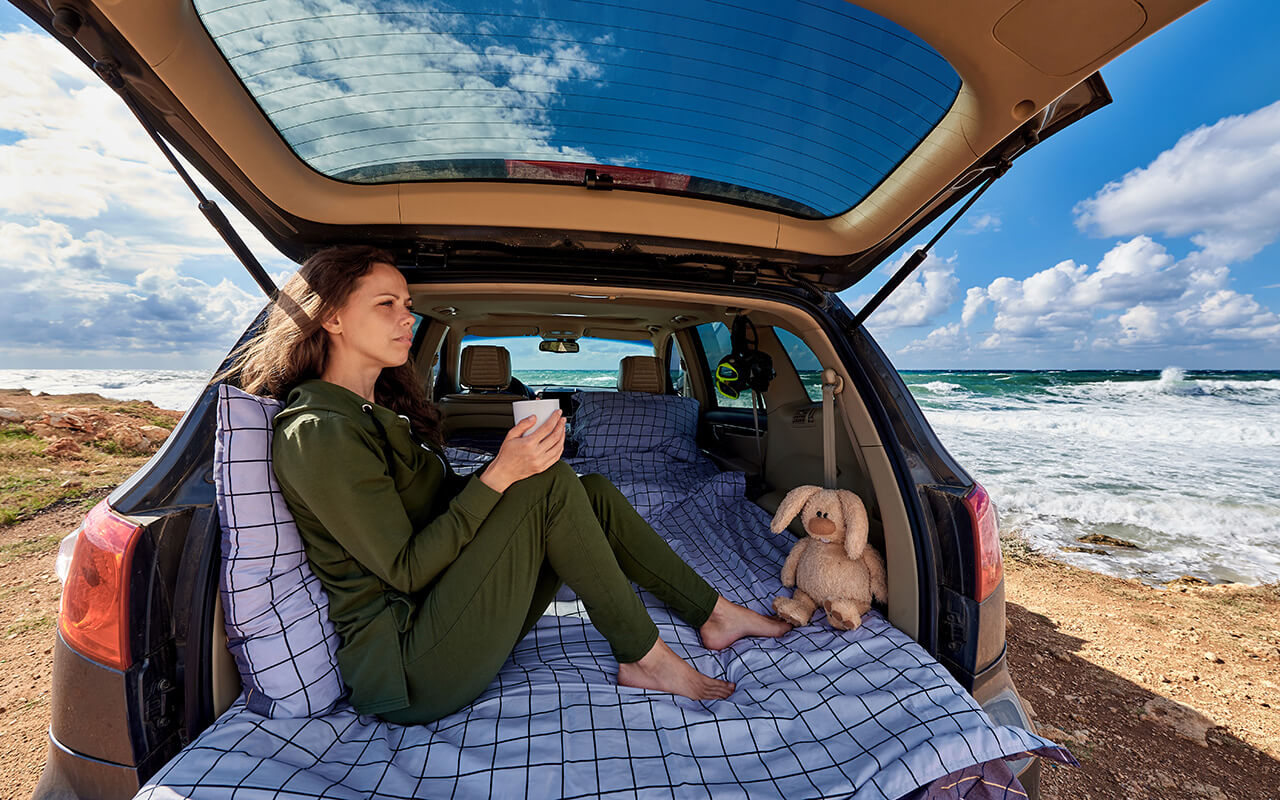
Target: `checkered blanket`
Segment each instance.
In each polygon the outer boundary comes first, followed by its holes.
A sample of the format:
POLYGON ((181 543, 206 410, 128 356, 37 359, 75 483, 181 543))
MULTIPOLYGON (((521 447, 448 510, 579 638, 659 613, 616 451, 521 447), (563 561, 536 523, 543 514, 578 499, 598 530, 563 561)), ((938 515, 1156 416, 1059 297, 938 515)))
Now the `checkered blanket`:
MULTIPOLYGON (((357 714, 344 704, 325 717, 270 719, 252 713, 240 700, 163 768, 139 794, 139 798, 207 798, 656 797, 685 798, 998 798, 1023 796, 1004 759, 1030 751, 1070 763, 1067 751, 1022 729, 994 724, 933 657, 873 610, 853 633, 833 630, 819 618, 779 639, 748 639, 716 653, 701 648, 698 635, 647 593, 641 593, 666 642, 704 673, 736 682, 738 690, 725 701, 699 702, 659 692, 619 687, 610 648, 574 603, 559 603, 518 646, 491 686, 467 708, 428 726, 398 726, 357 714)), ((634 453, 572 462, 577 471, 608 474, 681 556, 728 598, 764 612, 781 589, 778 574, 791 538, 768 533, 769 515, 743 498, 743 475, 717 472, 708 462, 672 462, 660 453, 634 453)), ((459 472, 476 461, 457 451, 451 453, 459 472)))

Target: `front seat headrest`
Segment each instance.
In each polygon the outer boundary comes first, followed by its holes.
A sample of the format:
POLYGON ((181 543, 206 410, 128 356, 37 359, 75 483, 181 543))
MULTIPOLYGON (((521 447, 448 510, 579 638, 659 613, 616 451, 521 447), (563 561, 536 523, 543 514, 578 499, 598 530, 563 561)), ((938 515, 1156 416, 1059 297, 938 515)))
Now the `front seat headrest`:
POLYGON ((512 377, 509 352, 502 346, 471 345, 464 348, 461 354, 460 383, 468 389, 499 391, 505 390, 511 382, 512 377))
POLYGON ((645 392, 665 395, 666 387, 660 359, 655 356, 627 356, 621 360, 619 370, 618 391, 645 392))

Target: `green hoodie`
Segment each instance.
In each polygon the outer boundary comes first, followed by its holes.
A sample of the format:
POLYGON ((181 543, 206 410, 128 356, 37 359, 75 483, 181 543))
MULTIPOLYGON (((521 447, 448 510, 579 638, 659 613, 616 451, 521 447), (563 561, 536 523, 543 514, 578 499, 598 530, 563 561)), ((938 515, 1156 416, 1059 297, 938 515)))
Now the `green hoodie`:
POLYGON ((451 470, 442 452, 414 439, 407 419, 338 385, 312 379, 293 389, 276 420, 271 452, 275 475, 304 543, 310 565, 329 595, 329 614, 343 642, 338 654, 340 672, 352 692, 350 703, 360 713, 376 714, 409 706, 404 674, 401 635, 410 629, 423 592, 473 538, 501 495, 474 477, 461 477, 451 470))

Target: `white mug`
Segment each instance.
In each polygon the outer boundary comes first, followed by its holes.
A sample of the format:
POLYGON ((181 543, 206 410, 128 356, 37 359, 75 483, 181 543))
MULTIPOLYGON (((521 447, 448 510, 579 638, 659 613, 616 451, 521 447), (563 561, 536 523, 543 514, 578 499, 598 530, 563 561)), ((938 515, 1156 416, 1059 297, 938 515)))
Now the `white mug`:
POLYGON ((517 400, 512 403, 514 422, 517 423, 529 416, 536 416, 537 419, 533 427, 522 435, 527 436, 543 425, 560 406, 559 400, 553 399, 517 400))

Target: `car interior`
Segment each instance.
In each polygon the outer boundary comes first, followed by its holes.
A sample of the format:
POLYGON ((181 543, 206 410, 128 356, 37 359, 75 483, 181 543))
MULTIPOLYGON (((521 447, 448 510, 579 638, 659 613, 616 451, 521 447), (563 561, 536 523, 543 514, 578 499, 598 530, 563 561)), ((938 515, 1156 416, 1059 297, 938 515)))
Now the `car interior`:
MULTIPOLYGON (((409 285, 416 312, 423 316, 412 357, 426 389, 440 409, 447 445, 494 452, 513 422, 511 402, 536 397, 558 399, 572 427, 573 394, 584 389, 570 386, 529 387, 511 377, 511 354, 504 346, 463 344, 464 337, 520 337, 579 340, 582 352, 590 352, 593 340, 619 340, 652 346, 652 354, 620 358, 618 385, 606 389, 681 394, 696 398, 702 410, 697 440, 701 449, 720 469, 747 472, 754 490, 748 498, 771 515, 794 486, 823 483, 822 398, 811 396, 778 335, 794 335, 822 365, 835 367, 840 384, 852 387, 825 333, 803 309, 777 301, 629 287, 610 290, 592 285, 472 284, 409 285), (762 395, 759 448, 749 405, 728 406, 718 397, 696 332, 699 326, 718 322, 727 326, 738 313, 747 313, 758 329, 760 350, 771 356, 776 376, 762 395), (684 374, 678 391, 670 377, 672 368, 684 374)), ((870 415, 854 390, 837 395, 835 437, 838 488, 854 490, 866 503, 871 526, 870 541, 886 555, 889 598, 885 616, 913 637, 917 626, 917 570, 906 510, 870 415)), ((241 692, 233 660, 227 655, 214 666, 215 705, 220 713, 241 692)), ((215 653, 226 654, 224 626, 215 625, 215 653)), ((798 521, 793 521, 790 534, 803 536, 798 521)))
MULTIPOLYGON (((500 346, 462 345, 463 337, 573 338, 587 352, 593 338, 651 343, 654 356, 628 358, 617 389, 676 394, 668 378, 672 352, 685 358, 683 393, 698 400, 703 411, 698 440, 703 452, 723 470, 739 470, 756 477, 753 501, 772 515, 790 488, 823 482, 822 402, 810 396, 776 332, 779 328, 801 339, 822 365, 835 367, 845 387, 851 386, 825 333, 804 310, 779 302, 649 289, 517 284, 409 286, 417 312, 425 317, 418 331, 414 360, 428 393, 440 407, 447 444, 493 451, 513 423, 511 402, 536 396, 558 398, 571 426, 574 387, 554 387, 537 392, 512 378, 510 353, 500 346), (750 408, 724 408, 717 399, 710 370, 696 367, 701 351, 694 329, 708 323, 730 324, 736 314, 746 312, 759 329, 759 348, 772 357, 776 376, 762 396, 765 412, 761 418, 760 463, 750 408)), ((865 501, 871 522, 870 541, 885 553, 889 579, 888 619, 913 636, 916 628, 916 564, 907 517, 889 461, 862 400, 851 390, 841 392, 835 410, 844 421, 835 425, 837 487, 854 491, 865 501)), ((239 691, 237 684, 224 696, 227 706, 239 691)), ((228 660, 222 666, 235 681, 235 666, 228 660)), ((802 536, 797 522, 790 532, 802 536)))

